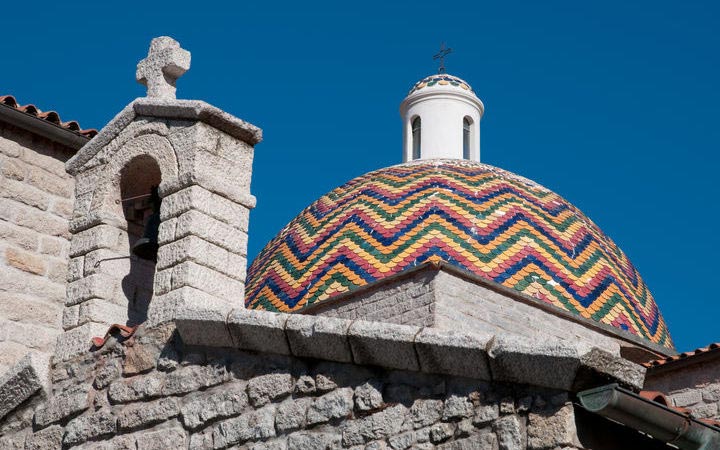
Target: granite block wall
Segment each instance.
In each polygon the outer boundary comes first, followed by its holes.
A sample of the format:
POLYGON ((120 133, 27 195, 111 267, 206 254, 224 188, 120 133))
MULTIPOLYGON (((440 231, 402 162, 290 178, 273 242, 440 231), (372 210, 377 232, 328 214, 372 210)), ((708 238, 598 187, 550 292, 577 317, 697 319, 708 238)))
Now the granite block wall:
POLYGON ((10 125, 0 122, 0 374, 2 374, 29 350, 51 351, 56 337, 61 331, 62 306, 64 302, 69 242, 68 221, 72 213, 73 205, 72 197, 74 185, 73 179, 65 172, 64 163, 73 154, 73 150, 10 125))
POLYGON ((433 326, 435 320, 434 316, 436 295, 433 281, 435 272, 425 272, 408 279, 403 278, 385 283, 379 288, 369 288, 361 291, 352 293, 352 299, 337 298, 320 304, 308 311, 309 314, 350 319, 358 319, 380 321, 404 325, 427 326, 433 326))
POLYGON ((218 348, 184 347, 170 328, 161 327, 120 344, 110 342, 101 351, 87 353, 56 365, 52 371, 53 390, 48 399, 23 405, 0 423, 0 448, 146 449, 175 448, 202 449, 410 449, 578 449, 574 409, 567 392, 519 385, 508 385, 456 377, 435 375, 218 348))
POLYGON ((676 407, 686 408, 692 411, 695 418, 720 420, 720 356, 716 351, 714 357, 694 364, 670 363, 667 367, 661 366, 649 369, 645 384, 645 389, 664 392, 676 407))

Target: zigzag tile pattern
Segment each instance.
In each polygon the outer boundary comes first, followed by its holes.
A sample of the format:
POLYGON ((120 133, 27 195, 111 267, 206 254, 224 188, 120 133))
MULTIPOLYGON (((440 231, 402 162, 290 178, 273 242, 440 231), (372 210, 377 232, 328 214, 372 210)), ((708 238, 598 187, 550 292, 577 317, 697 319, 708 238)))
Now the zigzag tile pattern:
POLYGON ((527 179, 488 165, 463 160, 434 160, 411 162, 375 171, 355 179, 323 196, 287 225, 262 251, 249 268, 246 303, 247 308, 292 312, 429 261, 444 261, 587 319, 619 328, 669 348, 673 346, 666 324, 642 278, 623 252, 586 216, 558 195, 527 179))

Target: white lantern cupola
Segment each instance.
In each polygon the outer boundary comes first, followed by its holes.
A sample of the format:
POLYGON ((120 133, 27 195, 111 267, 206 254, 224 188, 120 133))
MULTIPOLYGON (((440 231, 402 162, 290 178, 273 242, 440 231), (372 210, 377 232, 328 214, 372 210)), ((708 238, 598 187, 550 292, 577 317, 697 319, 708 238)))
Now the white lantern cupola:
POLYGON ((467 82, 457 77, 444 73, 440 73, 425 78, 416 83, 401 104, 400 109, 403 122, 404 141, 403 162, 420 159, 446 158, 480 161, 480 121, 484 112, 484 106, 467 82))

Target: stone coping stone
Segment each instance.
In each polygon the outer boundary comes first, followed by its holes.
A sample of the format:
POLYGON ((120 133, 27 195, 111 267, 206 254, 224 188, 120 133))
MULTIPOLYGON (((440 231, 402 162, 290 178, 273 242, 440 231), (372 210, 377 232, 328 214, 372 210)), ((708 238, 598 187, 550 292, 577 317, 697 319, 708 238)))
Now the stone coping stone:
POLYGON ((178 308, 175 323, 180 336, 187 345, 214 347, 228 347, 259 352, 422 372, 467 377, 481 380, 524 384, 557 389, 570 390, 593 383, 604 384, 615 382, 634 390, 641 390, 644 379, 645 368, 602 350, 575 342, 547 339, 539 342, 512 334, 486 335, 386 323, 249 310, 219 301, 211 305, 188 298, 178 308))
POLYGON ((203 101, 194 100, 161 99, 155 98, 142 97, 134 100, 121 111, 91 140, 80 149, 77 154, 66 163, 66 171, 75 176, 86 163, 103 148, 108 144, 139 116, 181 120, 197 120, 208 124, 234 137, 249 143, 254 146, 262 140, 262 133, 261 129, 203 101))
POLYGON ((348 332, 351 322, 347 320, 334 318, 302 315, 290 315, 285 325, 285 330, 292 354, 298 356, 349 363, 353 361, 352 354, 348 337, 348 332))
POLYGON ((7 414, 14 410, 17 406, 24 402, 41 390, 45 390, 48 387, 50 358, 49 355, 37 352, 29 352, 21 359, 0 378, 0 419, 4 418, 7 414))

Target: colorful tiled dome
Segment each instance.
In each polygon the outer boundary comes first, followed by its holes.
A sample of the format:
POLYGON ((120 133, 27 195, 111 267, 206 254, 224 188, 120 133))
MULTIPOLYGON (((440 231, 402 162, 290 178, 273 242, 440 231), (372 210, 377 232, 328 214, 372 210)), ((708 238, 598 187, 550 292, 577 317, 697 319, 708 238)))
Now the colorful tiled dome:
POLYGON ((440 74, 435 74, 424 78, 416 83, 410 90, 408 94, 409 95, 422 89, 427 87, 440 86, 454 86, 459 87, 472 93, 473 91, 469 84, 463 80, 455 76, 444 73, 440 74))
POLYGON ((665 323, 643 279, 623 252, 585 215, 558 195, 527 179, 488 165, 464 160, 420 160, 378 170, 357 178, 323 196, 287 225, 262 251, 249 268, 246 304, 248 308, 287 311, 295 311, 428 261, 443 261, 588 319, 622 329, 668 348, 674 348, 665 323))

